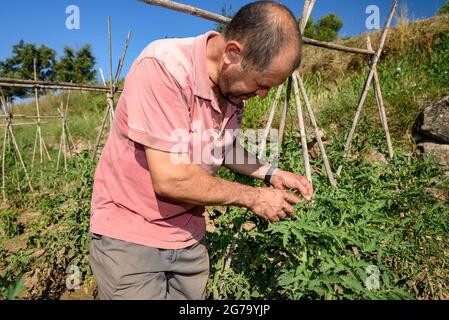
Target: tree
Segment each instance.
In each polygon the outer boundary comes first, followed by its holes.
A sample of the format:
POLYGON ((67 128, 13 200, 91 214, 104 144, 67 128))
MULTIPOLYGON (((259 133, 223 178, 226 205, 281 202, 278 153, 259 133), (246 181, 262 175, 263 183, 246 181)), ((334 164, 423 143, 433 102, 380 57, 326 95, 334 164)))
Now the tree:
MULTIPOLYGON (((22 39, 18 44, 13 46, 12 56, 4 61, 0 61, 0 77, 30 80, 34 80, 34 61, 36 58, 36 65, 38 80, 45 81, 51 81, 55 80, 65 82, 83 83, 90 82, 96 78, 96 73, 94 69, 96 59, 92 53, 91 45, 86 45, 77 51, 69 47, 64 47, 64 54, 58 62, 55 58, 56 52, 53 50, 43 45, 37 48, 35 44, 26 44, 22 39)), ((8 98, 22 98, 32 93, 32 89, 22 88, 3 88, 3 94, 8 98)))
POLYGON ((439 15, 448 14, 449 14, 449 0, 446 0, 446 2, 443 6, 439 11, 437 14, 439 15))
POLYGON ((313 19, 311 16, 308 21, 304 32, 304 36, 310 38, 317 40, 324 41, 331 41, 336 40, 339 32, 343 26, 343 21, 339 17, 334 14, 329 14, 324 16, 323 16, 315 23, 313 23, 313 19))
MULTIPOLYGON (((229 5, 229 8, 227 5, 223 5, 222 9, 221 10, 221 14, 226 17, 231 18, 235 15, 235 13, 232 9, 232 5, 229 5)), ((215 29, 214 30, 220 33, 224 33, 226 26, 222 24, 218 24, 217 22, 215 29)))
POLYGON ((64 54, 60 60, 56 62, 54 67, 55 77, 56 81, 66 82, 83 83, 90 82, 95 79, 96 73, 94 69, 96 61, 92 53, 91 47, 90 45, 86 45, 77 51, 69 47, 64 47, 64 54))
MULTIPOLYGON (((53 68, 55 61, 55 51, 42 44, 39 48, 34 44, 27 44, 22 39, 19 43, 13 46, 12 56, 3 62, 0 61, 0 77, 23 79, 34 80, 34 62, 36 59, 36 67, 38 80, 52 80, 54 75, 53 72, 53 68)), ((19 88, 4 88, 3 91, 6 97, 23 97, 29 93, 31 89, 19 88)))

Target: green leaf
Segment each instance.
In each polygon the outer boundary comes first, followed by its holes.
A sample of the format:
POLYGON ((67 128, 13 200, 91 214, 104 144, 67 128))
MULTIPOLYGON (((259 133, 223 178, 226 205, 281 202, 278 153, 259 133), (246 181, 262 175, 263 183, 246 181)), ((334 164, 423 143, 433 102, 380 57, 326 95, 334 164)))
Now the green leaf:
POLYGON ((354 291, 358 293, 365 291, 364 287, 362 286, 358 280, 353 277, 349 276, 340 276, 341 284, 341 285, 354 291))
POLYGON ((14 284, 10 285, 6 291, 5 295, 7 300, 17 300, 20 293, 25 290, 24 283, 24 275, 22 275, 14 284))

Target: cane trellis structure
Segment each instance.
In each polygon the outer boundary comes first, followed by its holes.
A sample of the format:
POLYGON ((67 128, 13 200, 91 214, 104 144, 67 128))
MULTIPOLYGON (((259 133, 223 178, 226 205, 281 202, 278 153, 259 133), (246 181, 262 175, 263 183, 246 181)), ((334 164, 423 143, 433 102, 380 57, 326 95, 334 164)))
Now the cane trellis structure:
POLYGON ((109 82, 107 85, 102 72, 103 85, 91 84, 83 84, 60 82, 39 81, 36 66, 36 59, 34 62, 34 80, 28 80, 4 78, 0 78, 0 89, 3 87, 17 87, 34 89, 34 96, 36 108, 36 115, 15 115, 12 102, 8 98, 4 96, 2 90, 0 96, 4 114, 0 114, 0 119, 5 121, 4 125, 0 126, 5 128, 2 147, 1 171, 2 175, 2 195, 3 201, 7 201, 6 192, 5 170, 6 156, 10 150, 11 141, 13 145, 13 153, 16 160, 18 159, 23 170, 29 187, 33 193, 33 189, 30 177, 15 137, 13 128, 19 126, 36 126, 36 132, 31 163, 31 168, 33 168, 38 156, 41 164, 44 160, 53 161, 48 150, 44 137, 42 127, 46 122, 41 120, 50 119, 61 119, 61 134, 58 152, 56 169, 59 169, 62 158, 64 165, 64 170, 67 171, 67 160, 75 148, 75 144, 68 125, 68 115, 70 96, 71 91, 76 90, 80 91, 101 92, 105 93, 107 102, 103 117, 92 154, 92 159, 95 160, 99 150, 106 126, 107 118, 112 125, 115 109, 114 94, 123 92, 119 85, 119 81, 126 56, 127 51, 131 37, 131 30, 129 30, 125 43, 123 51, 119 59, 118 65, 115 74, 113 74, 112 63, 112 45, 111 20, 108 16, 109 82), (57 109, 58 115, 41 115, 40 97, 39 91, 43 89, 60 90, 68 90, 67 101, 61 103, 59 108, 57 109), (13 121, 17 119, 24 121, 20 123, 13 121))
MULTIPOLYGON (((393 4, 381 35, 380 42, 377 50, 374 52, 369 41, 366 49, 349 47, 302 37, 304 43, 308 45, 349 53, 367 55, 369 58, 370 70, 357 107, 351 130, 347 137, 344 152, 344 159, 346 160, 350 152, 354 136, 359 119, 364 106, 371 83, 373 84, 376 100, 379 112, 380 120, 385 131, 390 160, 394 158, 394 152, 388 128, 388 122, 383 101, 377 69, 377 64, 380 58, 387 37, 391 22, 398 4, 398 0, 393 0, 393 4)), ((312 183, 312 174, 309 160, 306 134, 304 118, 300 96, 302 96, 315 136, 323 161, 329 182, 334 188, 337 184, 322 141, 321 131, 316 120, 313 109, 305 89, 304 83, 298 71, 295 71, 291 77, 287 80, 286 93, 283 109, 281 113, 281 118, 279 130, 279 144, 282 145, 285 128, 285 124, 288 108, 290 104, 290 97, 293 86, 294 97, 298 118, 298 124, 301 138, 306 176, 310 183, 312 183)), ((228 24, 232 19, 202 9, 168 0, 138 0, 144 3, 161 7, 196 16, 222 24, 228 24)), ((260 148, 260 154, 264 154, 267 139, 282 92, 283 84, 278 89, 268 117, 268 122, 264 131, 264 138, 260 148)), ((316 0, 305 0, 302 16, 300 22, 300 29, 303 34, 307 22, 312 13, 316 0)), ((336 173, 339 177, 344 165, 340 165, 336 173)))
MULTIPOLYGON (((68 126, 68 113, 70 94, 71 90, 102 92, 106 94, 106 106, 96 140, 92 152, 92 161, 97 157, 108 120, 112 124, 115 108, 114 95, 123 91, 118 85, 131 36, 131 30, 129 30, 115 74, 113 73, 111 20, 108 16, 108 47, 109 53, 108 66, 108 82, 104 76, 103 70, 100 68, 103 85, 39 81, 34 63, 34 80, 27 80, 0 78, 0 87, 21 87, 34 89, 34 95, 36 107, 36 115, 14 115, 11 102, 2 96, 2 102, 4 115, 0 115, 0 120, 5 120, 5 124, 0 126, 5 128, 2 150, 2 196, 5 201, 5 157, 12 140, 15 155, 24 171, 29 189, 33 190, 29 176, 19 148, 15 139, 13 127, 18 126, 32 125, 36 126, 36 132, 31 167, 33 167, 38 153, 41 164, 44 160, 52 161, 43 136, 42 127, 46 119, 61 119, 62 130, 57 161, 58 170, 62 157, 64 162, 64 168, 67 169, 67 155, 72 153, 74 142, 68 126), (66 104, 62 102, 57 115, 41 116, 39 92, 40 89, 69 90, 66 104), (12 120, 20 119, 26 121, 18 123, 12 120)), ((287 115, 290 107, 290 102, 294 101, 303 152, 304 167, 307 179, 312 183, 312 172, 309 160, 305 122, 305 114, 309 118, 322 159, 324 168, 330 184, 335 187, 337 183, 322 140, 322 133, 314 113, 313 107, 307 93, 302 77, 299 72, 295 71, 286 82, 277 88, 275 98, 270 108, 268 120, 263 132, 263 138, 259 148, 259 154, 264 155, 269 133, 279 106, 281 104, 278 140, 280 147, 283 143, 287 115), (285 88, 285 99, 280 99, 285 88), (303 109, 303 103, 305 107, 305 113, 303 109)), ((390 161, 394 156, 394 151, 389 131, 387 118, 377 68, 394 14, 397 7, 397 0, 393 0, 393 4, 381 35, 377 50, 373 50, 370 38, 368 36, 366 48, 355 48, 333 43, 320 41, 303 37, 303 44, 351 54, 360 54, 368 57, 369 72, 358 103, 351 129, 347 136, 344 152, 344 160, 348 159, 359 119, 363 110, 369 90, 372 84, 380 120, 385 133, 390 161)), ((202 9, 168 0, 138 0, 141 2, 196 16, 222 24, 228 24, 232 19, 202 9)), ((305 0, 299 28, 303 34, 307 22, 312 13, 317 0, 305 0)), ((343 164, 338 167, 335 175, 339 176, 343 168, 343 164)))

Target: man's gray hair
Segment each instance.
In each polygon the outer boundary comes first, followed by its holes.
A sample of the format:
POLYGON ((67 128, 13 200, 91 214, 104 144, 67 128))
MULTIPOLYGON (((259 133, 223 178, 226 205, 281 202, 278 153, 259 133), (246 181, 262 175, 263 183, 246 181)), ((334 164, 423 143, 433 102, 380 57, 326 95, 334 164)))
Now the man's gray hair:
POLYGON ((245 47, 243 60, 242 64, 244 69, 254 68, 261 73, 267 69, 275 58, 287 43, 296 43, 298 49, 295 58, 291 61, 293 70, 298 68, 301 62, 302 40, 298 23, 293 14, 288 8, 283 5, 273 1, 258 1, 246 5, 239 10, 227 26, 224 32, 225 39, 229 41, 234 40, 241 42, 245 47))

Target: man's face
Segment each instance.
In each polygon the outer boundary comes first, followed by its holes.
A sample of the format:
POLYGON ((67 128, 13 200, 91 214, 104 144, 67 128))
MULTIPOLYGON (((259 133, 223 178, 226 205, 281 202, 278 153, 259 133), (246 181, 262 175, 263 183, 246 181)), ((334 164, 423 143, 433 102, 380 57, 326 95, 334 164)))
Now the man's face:
POLYGON ((244 70, 242 66, 242 62, 236 63, 225 64, 218 76, 218 85, 223 96, 229 101, 234 104, 240 104, 244 101, 256 96, 258 96, 263 99, 267 97, 270 89, 281 84, 290 76, 293 71, 290 61, 293 59, 295 48, 286 48, 279 53, 274 59, 268 69, 261 73, 250 67, 244 70))

